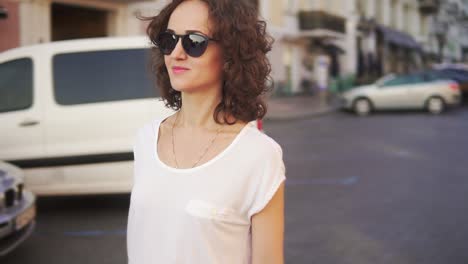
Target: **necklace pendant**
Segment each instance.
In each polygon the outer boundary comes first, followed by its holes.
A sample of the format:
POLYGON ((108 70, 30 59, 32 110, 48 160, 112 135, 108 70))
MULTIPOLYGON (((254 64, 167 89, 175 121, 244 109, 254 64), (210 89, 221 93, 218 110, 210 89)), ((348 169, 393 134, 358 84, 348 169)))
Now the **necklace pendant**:
MULTIPOLYGON (((176 115, 176 119, 172 125, 171 131, 172 139, 172 145, 173 155, 176 167, 177 168, 179 169, 180 167, 178 164, 175 151, 175 146, 174 128, 176 123, 178 119, 180 110, 178 111, 176 115)), ((223 127, 221 126, 222 127, 218 129, 216 134, 210 142, 211 143, 207 146, 202 154, 191 168, 194 168, 202 159, 206 154, 210 148, 211 147, 221 131, 223 127)))

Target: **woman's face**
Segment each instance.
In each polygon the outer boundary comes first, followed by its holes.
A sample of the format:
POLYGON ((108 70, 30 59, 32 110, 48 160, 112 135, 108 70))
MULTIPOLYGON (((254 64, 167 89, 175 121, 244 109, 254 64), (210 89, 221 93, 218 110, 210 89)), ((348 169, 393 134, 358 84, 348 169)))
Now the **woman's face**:
MULTIPOLYGON (((182 40, 180 39, 170 55, 164 55, 165 64, 169 74, 171 84, 174 89, 178 91, 190 93, 206 89, 211 89, 214 87, 221 87, 222 79, 222 52, 220 46, 215 41, 210 41, 206 50, 201 57, 190 57, 184 50, 182 46, 182 40)), ((209 18, 209 11, 208 6, 204 2, 197 0, 187 0, 178 5, 170 17, 167 30, 179 35, 187 34, 189 32, 197 31, 212 39, 212 24, 209 18)))

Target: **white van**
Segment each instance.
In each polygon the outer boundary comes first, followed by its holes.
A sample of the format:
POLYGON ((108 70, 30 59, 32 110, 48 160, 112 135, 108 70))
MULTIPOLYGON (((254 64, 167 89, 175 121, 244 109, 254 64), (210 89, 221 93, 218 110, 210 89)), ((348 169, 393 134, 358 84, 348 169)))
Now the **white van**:
POLYGON ((133 170, 133 158, 132 145, 137 128, 156 117, 164 117, 173 113, 158 97, 158 90, 153 87, 148 69, 150 45, 146 37, 126 37, 124 38, 107 38, 63 41, 13 49, 0 54, 0 160, 4 160, 23 168, 25 173, 25 186, 36 194, 43 195, 113 193, 130 192, 133 170))

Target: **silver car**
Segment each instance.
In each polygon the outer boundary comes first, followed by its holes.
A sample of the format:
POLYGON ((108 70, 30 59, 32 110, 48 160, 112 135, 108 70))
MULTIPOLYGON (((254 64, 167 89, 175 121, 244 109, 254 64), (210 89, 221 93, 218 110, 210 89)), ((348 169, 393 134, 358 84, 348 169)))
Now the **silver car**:
POLYGON ((35 225, 36 208, 35 203, 35 196, 30 192, 24 189, 23 177, 21 169, 11 164, 0 161, 0 257, 4 256, 15 248, 21 243, 33 232, 35 225))
POLYGON ((357 114, 362 116, 367 115, 374 110, 424 109, 433 114, 441 114, 447 107, 458 105, 461 100, 461 93, 457 83, 450 80, 437 80, 437 78, 426 73, 419 73, 399 76, 389 75, 370 85, 361 86, 345 92, 341 95, 342 107, 345 109, 352 110, 357 114))

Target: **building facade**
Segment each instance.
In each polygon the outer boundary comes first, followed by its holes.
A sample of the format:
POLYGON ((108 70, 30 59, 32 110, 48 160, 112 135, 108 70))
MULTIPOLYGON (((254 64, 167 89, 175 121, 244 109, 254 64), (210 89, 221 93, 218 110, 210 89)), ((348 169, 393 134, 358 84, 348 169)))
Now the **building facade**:
POLYGON ((165 0, 153 1, 117 0, 0 0, 0 5, 7 14, 6 18, 0 19, 0 34, 7 37, 0 38, 0 51, 15 47, 60 40, 97 37, 138 35, 144 33, 145 22, 137 19, 136 15, 150 16, 156 14, 161 6, 167 2, 165 0))
MULTIPOLYGON (((269 57, 272 63, 272 72, 276 91, 285 94, 318 93, 327 88, 332 80, 342 76, 352 76, 358 82, 367 83, 389 72, 402 73, 417 70, 434 61, 438 52, 441 32, 445 33, 441 52, 447 61, 459 61, 468 56, 468 26, 445 22, 441 24, 453 15, 453 9, 460 10, 468 14, 468 5, 466 0, 328 0, 253 0, 257 6, 260 17, 267 21, 269 33, 276 39, 269 57), (440 2, 452 3, 441 8, 440 2)), ((0 0, 0 51, 20 46, 59 40, 95 37, 139 35, 144 34, 147 22, 137 19, 137 16, 151 16, 156 14, 169 0, 0 0)))
POLYGON ((306 86, 313 90, 320 92, 324 82, 330 84, 332 80, 340 76, 352 76, 356 83, 368 83, 388 73, 402 73, 414 71, 425 67, 424 45, 428 42, 430 32, 432 12, 422 12, 420 1, 416 0, 260 0, 260 15, 267 20, 270 30, 277 40, 272 56, 275 80, 281 85, 276 88, 281 89, 284 83, 292 94, 304 92, 306 86), (328 77, 324 79, 323 74, 328 72, 328 77))
POLYGON ((458 62, 462 61, 468 63, 468 0, 445 0, 443 1, 422 1, 423 7, 434 7, 428 10, 424 10, 428 15, 428 35, 424 47, 428 61, 443 63, 458 62))
POLYGON ((381 76, 388 73, 404 73, 414 71, 424 67, 423 58, 422 42, 427 38, 427 29, 424 25, 427 19, 420 11, 419 1, 415 0, 357 0, 357 11, 359 15, 358 36, 358 68, 356 73, 359 79, 365 82, 372 81, 381 76))
POLYGON ((339 0, 316 1, 298 0, 260 0, 260 16, 268 22, 269 30, 276 40, 271 56, 274 79, 278 89, 285 89, 286 93, 293 94, 308 92, 316 93, 324 89, 329 80, 330 76, 336 76, 355 72, 356 63, 355 48, 356 42, 354 37, 356 28, 357 18, 353 12, 354 6, 354 0, 343 1, 339 0))

